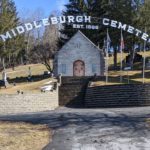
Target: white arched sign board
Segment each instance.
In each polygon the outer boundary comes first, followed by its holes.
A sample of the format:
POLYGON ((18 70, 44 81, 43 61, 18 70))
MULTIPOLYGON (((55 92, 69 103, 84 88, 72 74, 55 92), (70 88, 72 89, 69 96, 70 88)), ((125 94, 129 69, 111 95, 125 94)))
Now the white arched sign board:
POLYGON ((58 16, 60 17, 55 17, 45 18, 40 21, 35 21, 28 23, 24 23, 26 24, 18 26, 15 28, 11 29, 5 33, 4 34, 0 34, 0 40, 4 42, 7 40, 17 36, 18 35, 22 34, 28 31, 30 31, 36 28, 40 28, 44 26, 48 26, 52 24, 52 25, 59 24, 63 24, 68 23, 72 24, 73 29, 74 28, 83 29, 93 29, 97 30, 99 29, 99 25, 102 24, 102 25, 115 28, 120 29, 127 32, 131 34, 133 34, 145 41, 150 42, 150 38, 148 34, 144 32, 140 31, 142 30, 137 29, 132 26, 125 24, 122 23, 115 20, 111 20, 107 18, 102 18, 101 20, 103 21, 98 22, 98 25, 89 25, 92 24, 92 17, 90 16, 58 16), (84 23, 83 25, 80 23, 84 23), (85 25, 86 24, 88 25, 85 25))

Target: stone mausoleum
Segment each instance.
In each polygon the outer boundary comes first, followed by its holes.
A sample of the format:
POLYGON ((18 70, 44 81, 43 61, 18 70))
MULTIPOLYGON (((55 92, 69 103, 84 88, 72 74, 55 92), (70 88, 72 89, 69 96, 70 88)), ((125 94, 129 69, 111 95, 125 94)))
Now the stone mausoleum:
POLYGON ((104 75, 104 69, 105 63, 104 58, 103 51, 100 49, 91 41, 80 31, 78 31, 60 50, 55 56, 54 63, 54 73, 56 76, 60 74, 63 76, 78 76, 76 77, 85 76, 92 76, 96 74, 97 76, 101 76, 104 75))

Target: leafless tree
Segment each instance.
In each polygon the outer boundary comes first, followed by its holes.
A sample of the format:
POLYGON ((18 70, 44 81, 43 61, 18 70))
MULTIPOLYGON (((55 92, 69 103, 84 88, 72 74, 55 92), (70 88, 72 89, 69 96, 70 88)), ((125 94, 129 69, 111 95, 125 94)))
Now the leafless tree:
POLYGON ((58 26, 56 25, 50 25, 46 27, 41 40, 34 48, 32 52, 32 55, 33 59, 36 59, 36 61, 43 63, 50 72, 54 71, 53 70, 53 60, 54 56, 58 49, 58 41, 59 33, 58 26))
MULTIPOLYGON (((25 33, 25 37, 24 41, 26 45, 25 50, 25 55, 26 63, 30 63, 34 61, 31 60, 33 60, 30 54, 31 54, 31 52, 34 48, 36 46, 40 44, 44 31, 44 28, 37 28, 39 29, 34 29, 30 31, 28 31, 25 33)), ((33 11, 27 10, 25 10, 22 12, 27 14, 26 16, 25 14, 23 15, 26 17, 22 18, 22 22, 23 24, 26 23, 36 21, 40 21, 44 16, 44 12, 42 8, 37 8, 37 9, 33 11)))

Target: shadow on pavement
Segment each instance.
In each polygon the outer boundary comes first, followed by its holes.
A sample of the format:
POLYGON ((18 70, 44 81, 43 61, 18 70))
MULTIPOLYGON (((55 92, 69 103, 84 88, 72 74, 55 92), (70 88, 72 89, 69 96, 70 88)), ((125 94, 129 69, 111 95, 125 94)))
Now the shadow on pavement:
POLYGON ((139 115, 134 114, 132 115, 123 113, 117 114, 110 114, 99 112, 92 112, 92 110, 84 111, 79 110, 78 112, 61 112, 59 111, 35 114, 22 115, 6 116, 2 117, 1 115, 0 120, 3 121, 24 122, 35 124, 46 124, 51 128, 55 130, 71 128, 71 127, 75 127, 77 129, 75 130, 76 134, 81 133, 86 133, 94 129, 98 130, 101 129, 109 129, 117 127, 118 128, 122 130, 115 130, 112 132, 107 132, 105 136, 109 136, 114 134, 114 135, 119 137, 123 136, 127 133, 131 133, 126 136, 134 136, 138 137, 145 136, 150 130, 148 126, 145 122, 146 118, 150 117, 150 113, 139 115))

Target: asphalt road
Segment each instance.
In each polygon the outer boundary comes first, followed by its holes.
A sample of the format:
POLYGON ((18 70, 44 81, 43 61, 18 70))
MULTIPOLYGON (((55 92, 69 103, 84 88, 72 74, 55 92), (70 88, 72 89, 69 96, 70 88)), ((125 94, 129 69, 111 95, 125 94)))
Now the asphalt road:
POLYGON ((15 121, 23 121, 32 123, 37 124, 46 124, 53 129, 54 133, 53 137, 53 141, 42 150, 150 150, 150 123, 148 123, 147 119, 150 118, 150 107, 136 107, 134 108, 123 108, 101 109, 78 109, 64 108, 60 108, 54 111, 37 113, 33 114, 20 115, 4 116, 0 116, 0 120, 15 121))

